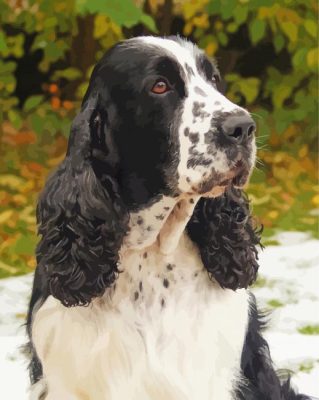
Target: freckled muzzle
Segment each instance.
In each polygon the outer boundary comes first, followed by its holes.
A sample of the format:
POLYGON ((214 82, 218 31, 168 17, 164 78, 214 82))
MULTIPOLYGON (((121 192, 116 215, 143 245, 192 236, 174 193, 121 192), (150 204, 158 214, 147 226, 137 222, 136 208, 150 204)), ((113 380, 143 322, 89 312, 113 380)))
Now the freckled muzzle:
POLYGON ((256 124, 246 111, 239 109, 238 111, 232 112, 221 112, 214 115, 211 121, 211 130, 206 133, 205 142, 208 144, 207 149, 207 153, 213 156, 213 161, 210 167, 211 171, 207 176, 197 187, 197 192, 204 196, 217 196, 224 192, 225 188, 232 186, 236 188, 243 188, 249 178, 254 163, 255 151, 254 135, 256 128, 256 124), (223 170, 216 169, 216 153, 225 155, 225 161, 223 170))

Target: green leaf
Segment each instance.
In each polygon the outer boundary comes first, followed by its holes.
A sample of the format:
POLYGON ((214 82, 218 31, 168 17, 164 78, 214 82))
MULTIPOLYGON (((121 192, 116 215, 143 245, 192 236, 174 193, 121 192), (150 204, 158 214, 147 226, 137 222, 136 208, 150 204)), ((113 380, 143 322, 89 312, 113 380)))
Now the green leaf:
POLYGON ((304 24, 304 26, 306 30, 313 38, 317 38, 318 30, 318 28, 316 22, 312 20, 306 20, 304 24))
POLYGON ((13 109, 12 109, 8 111, 8 117, 10 121, 16 129, 20 129, 22 125, 23 121, 18 112, 13 109))
POLYGON ((34 130, 37 135, 38 133, 38 135, 43 133, 44 126, 46 119, 46 115, 45 117, 41 117, 41 116, 35 113, 33 113, 30 118, 31 122, 32 129, 34 130))
POLYGON ((76 9, 79 14, 99 14, 106 15, 112 19, 115 23, 121 26, 125 26, 129 28, 135 25, 140 22, 142 22, 151 29, 155 28, 156 31, 155 23, 151 16, 144 14, 141 8, 137 7, 132 0, 105 0, 102 2, 99 0, 76 0, 76 9))
POLYGON ((285 85, 276 85, 273 91, 272 98, 273 103, 276 108, 281 108, 283 104, 283 103, 290 95, 292 91, 293 87, 290 85, 291 86, 285 85))
POLYGON ((240 25, 246 21, 247 20, 248 10, 247 6, 243 5, 245 4, 241 4, 236 7, 236 10, 234 14, 234 18, 237 24, 240 25))
POLYGON ((273 299, 269 300, 267 304, 271 307, 274 308, 278 308, 284 306, 284 304, 280 301, 276 299, 273 299))
POLYGON ((305 59, 307 55, 308 51, 308 49, 303 47, 303 48, 298 49, 292 58, 292 62, 295 67, 299 67, 304 68, 305 63, 305 59))
POLYGON ((291 42, 295 42, 297 41, 298 33, 298 26, 295 24, 291 22, 282 22, 281 25, 282 30, 290 40, 291 42))
POLYGON ((298 332, 302 334, 309 335, 319 335, 319 325, 308 325, 300 328, 298 328, 298 332))
POLYGON ((283 36, 279 34, 276 34, 274 40, 274 44, 276 52, 279 53, 283 48, 285 44, 285 40, 283 36))
POLYGON ((264 37, 266 28, 266 24, 264 20, 255 19, 249 26, 250 37, 253 44, 255 44, 257 43, 264 37))
POLYGON ((10 252, 13 253, 27 255, 33 255, 35 250, 35 248, 37 241, 36 237, 32 235, 21 235, 17 240, 13 246, 11 247, 10 252))
MULTIPOLYGON (((6 74, 14 71, 16 67, 16 63, 11 61, 7 62, 2 62, 0 58, 0 74, 6 74)), ((2 80, 2 77, 1 78, 2 80)))
POLYGON ((64 78, 70 80, 74 80, 81 77, 82 75, 82 74, 80 70, 76 68, 71 67, 63 70, 59 70, 55 71, 52 77, 53 81, 56 80, 60 78, 64 78))
POLYGON ((25 101, 25 102, 23 107, 24 111, 28 112, 37 107, 43 100, 43 95, 35 95, 30 97, 25 101))
POLYGON ((155 24, 155 22, 154 20, 151 16, 146 14, 142 14, 140 21, 153 32, 158 33, 158 30, 155 24))
POLYGON ((258 96, 260 84, 261 83, 259 79, 255 78, 247 78, 245 79, 241 78, 238 82, 234 83, 239 91, 245 98, 247 103, 249 104, 253 102, 256 98, 258 96))
POLYGON ((6 52, 8 49, 5 36, 3 32, 1 30, 0 33, 0 52, 6 52))
POLYGON ((220 42, 222 46, 226 46, 228 42, 228 38, 226 34, 223 32, 221 31, 217 33, 217 38, 219 42, 220 42))

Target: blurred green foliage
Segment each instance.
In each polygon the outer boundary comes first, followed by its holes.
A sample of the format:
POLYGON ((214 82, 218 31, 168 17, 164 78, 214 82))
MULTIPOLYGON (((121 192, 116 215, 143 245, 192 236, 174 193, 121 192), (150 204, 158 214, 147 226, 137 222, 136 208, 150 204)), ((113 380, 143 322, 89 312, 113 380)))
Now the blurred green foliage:
POLYGON ((265 227, 265 234, 271 235, 276 229, 307 230, 318 236, 319 187, 317 179, 318 77, 318 31, 317 26, 318 2, 310 0, 284 0, 280 2, 272 0, 88 0, 0 0, 0 156, 2 161, 0 168, 0 251, 3 256, 0 265, 0 275, 20 273, 34 266, 35 225, 34 210, 37 194, 43 185, 46 175, 63 157, 70 125, 86 89, 93 66, 108 48, 121 39, 143 34, 163 35, 180 34, 195 42, 217 60, 227 85, 227 97, 250 110, 258 124, 258 162, 249 187, 249 192, 255 212, 265 227))

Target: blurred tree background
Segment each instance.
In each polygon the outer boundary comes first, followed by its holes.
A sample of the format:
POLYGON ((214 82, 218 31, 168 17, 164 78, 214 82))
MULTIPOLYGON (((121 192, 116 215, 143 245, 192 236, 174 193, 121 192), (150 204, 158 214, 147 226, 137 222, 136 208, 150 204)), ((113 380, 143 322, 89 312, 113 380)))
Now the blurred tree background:
POLYGON ((34 250, 36 242, 35 204, 38 192, 43 186, 47 174, 63 159, 71 122, 80 105, 93 66, 108 48, 121 39, 146 34, 159 35, 180 34, 195 42, 217 61, 227 85, 227 97, 250 110, 258 125, 258 161, 248 190, 254 210, 265 227, 264 234, 269 237, 277 230, 304 230, 318 236, 319 195, 317 155, 318 145, 317 129, 318 121, 318 38, 317 28, 318 2, 314 0, 162 0, 0 0, 0 231, 0 277, 27 272, 35 267, 34 250))

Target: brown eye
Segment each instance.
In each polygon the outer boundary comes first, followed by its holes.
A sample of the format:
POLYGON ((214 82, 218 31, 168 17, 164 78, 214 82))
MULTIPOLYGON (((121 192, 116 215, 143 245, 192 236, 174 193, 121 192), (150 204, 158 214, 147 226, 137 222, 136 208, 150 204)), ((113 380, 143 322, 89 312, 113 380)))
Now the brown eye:
POLYGON ((152 88, 151 91, 156 94, 162 94, 168 91, 169 89, 168 85, 164 80, 160 80, 156 82, 152 88))

